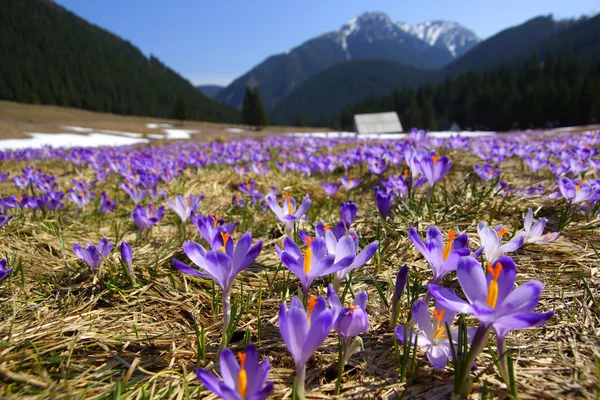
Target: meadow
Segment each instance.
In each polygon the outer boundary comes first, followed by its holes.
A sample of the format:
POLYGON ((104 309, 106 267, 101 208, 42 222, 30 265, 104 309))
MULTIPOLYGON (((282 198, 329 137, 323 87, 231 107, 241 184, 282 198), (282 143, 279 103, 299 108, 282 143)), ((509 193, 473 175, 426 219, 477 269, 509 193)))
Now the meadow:
POLYGON ((529 131, 478 137, 437 138, 416 129, 404 139, 384 140, 336 139, 274 135, 238 138, 221 134, 213 140, 161 142, 122 147, 36 149, 0 152, 0 258, 7 262, 0 265, 0 398, 180 399, 222 398, 461 398, 597 398, 600 388, 599 260, 600 138, 596 131, 529 131))

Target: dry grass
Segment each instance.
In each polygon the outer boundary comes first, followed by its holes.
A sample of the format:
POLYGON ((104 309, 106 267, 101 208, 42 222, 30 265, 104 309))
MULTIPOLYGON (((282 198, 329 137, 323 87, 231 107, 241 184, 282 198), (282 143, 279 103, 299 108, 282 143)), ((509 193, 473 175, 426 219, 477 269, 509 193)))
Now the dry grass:
MULTIPOLYGON (((174 120, 119 115, 48 105, 33 105, 4 101, 0 101, 0 139, 17 138, 26 137, 25 132, 52 133, 71 132, 60 127, 65 126, 79 126, 102 131, 103 130, 129 132, 147 134, 161 134, 160 130, 149 128, 145 125, 152 123, 158 124, 165 123, 176 124, 174 120)), ((246 126, 233 124, 212 123, 197 121, 185 121, 183 129, 198 130, 202 139, 207 140, 223 136, 232 136, 225 129, 230 128, 247 128, 246 126)), ((329 128, 308 128, 277 126, 271 126, 259 132, 249 131, 246 135, 260 136, 285 133, 292 131, 298 132, 307 131, 329 131, 329 128)))
MULTIPOLYGON (((174 224, 176 216, 170 211, 152 232, 150 242, 138 241, 129 214, 133 206, 121 191, 114 219, 98 217, 90 207, 77 221, 72 218, 73 206, 57 215, 42 216, 26 210, 0 231, 0 255, 16 256, 15 271, 0 287, 0 396, 19 399, 40 398, 66 399, 87 398, 170 399, 213 398, 197 380, 192 370, 198 364, 213 368, 221 332, 221 313, 213 307, 213 287, 208 280, 186 278, 171 267, 171 257, 183 259, 182 242, 199 237, 191 225, 183 237, 174 224), (93 278, 70 249, 77 242, 96 241, 104 236, 116 241, 116 227, 132 245, 138 284, 131 288, 118 270, 117 254, 106 262, 100 275, 93 278), (194 320, 206 330, 206 361, 199 360, 194 320)), ((598 256, 591 245, 600 250, 599 220, 581 220, 572 224, 556 243, 544 246, 527 245, 514 256, 518 267, 518 284, 536 278, 545 284, 539 311, 554 310, 556 315, 541 328, 510 333, 506 343, 517 366, 518 390, 522 399, 598 398, 600 345, 598 256)), ((416 208, 408 212, 396 209, 381 243, 381 264, 370 263, 353 276, 354 291, 365 289, 369 295, 370 331, 363 336, 365 350, 352 357, 344 372, 341 397, 354 399, 377 398, 406 398, 425 399, 448 398, 453 390, 451 366, 440 372, 433 369, 420 352, 416 379, 409 385, 399 382, 388 310, 373 283, 373 278, 389 299, 392 282, 401 264, 408 263, 412 280, 426 284, 432 277, 424 258, 414 248, 405 234, 410 225, 422 231, 435 222, 444 232, 458 225, 476 241, 476 222, 505 223, 513 231, 527 207, 543 206, 551 228, 556 226, 562 206, 536 198, 523 199, 486 196, 480 204, 462 187, 476 159, 470 154, 453 152, 454 167, 444 184, 454 202, 446 206, 439 201, 431 218, 416 208), (502 202, 491 222, 490 213, 502 202)), ((211 168, 194 174, 189 170, 168 185, 163 185, 171 197, 182 192, 207 195, 201 209, 248 225, 255 239, 263 239, 263 250, 255 264, 239 276, 233 294, 248 304, 230 346, 242 349, 244 332, 249 332, 261 356, 270 358, 273 367, 269 378, 276 382, 274 398, 290 398, 294 369, 292 359, 279 338, 276 313, 282 298, 288 300, 298 289, 298 282, 286 280, 273 246, 282 242, 282 233, 270 210, 263 214, 251 210, 243 223, 243 211, 229 203, 239 179, 229 168, 211 168)), ((331 208, 324 198, 318 177, 305 178, 272 171, 255 179, 263 194, 271 185, 299 194, 308 192, 314 200, 310 213, 313 220, 337 221, 337 207, 344 194, 339 194, 331 208)), ((332 333, 308 365, 307 382, 308 398, 334 398, 337 340, 332 333)), ((376 182, 366 175, 367 184, 350 195, 361 207, 355 226, 363 244, 375 240, 378 218, 370 187, 376 182)), ((507 398, 506 387, 492 366, 476 383, 473 398, 507 398)), ((45 172, 55 174, 63 191, 70 186, 70 167, 62 161, 33 163, 45 172)), ((532 183, 521 174, 519 164, 510 160, 502 168, 516 186, 532 183)), ((493 362, 486 351, 477 361, 481 371, 493 362)), ((0 164, 0 170, 18 171, 25 164, 0 164)), ((15 186, 0 182, 1 194, 16 193, 15 186)), ((117 182, 114 176, 100 189, 111 190, 117 182)), ((322 279, 313 286, 322 290, 326 282, 322 279)), ((444 284, 457 286, 454 276, 444 284)), ((82 174, 90 180, 93 175, 85 169, 82 174)), ((399 319, 406 320, 408 304, 399 319)), ((536 178, 548 184, 548 177, 536 178)), ((239 225, 234 236, 241 236, 239 225)))

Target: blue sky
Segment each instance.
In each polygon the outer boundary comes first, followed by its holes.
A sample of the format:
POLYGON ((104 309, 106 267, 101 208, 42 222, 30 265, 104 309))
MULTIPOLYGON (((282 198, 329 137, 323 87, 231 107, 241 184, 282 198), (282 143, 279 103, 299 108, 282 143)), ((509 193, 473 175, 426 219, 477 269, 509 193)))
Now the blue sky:
POLYGON ((196 84, 212 83, 226 85, 270 55, 286 51, 317 35, 336 29, 354 16, 366 11, 381 11, 387 13, 393 21, 415 24, 428 20, 444 19, 457 22, 471 29, 481 38, 486 38, 507 27, 521 23, 537 15, 553 14, 559 18, 575 17, 600 11, 600 4, 595 0, 423 0, 419 1, 385 0, 229 0, 217 1, 207 0, 55 0, 60 4, 89 21, 112 32, 133 43, 147 55, 152 53, 172 68, 196 84))

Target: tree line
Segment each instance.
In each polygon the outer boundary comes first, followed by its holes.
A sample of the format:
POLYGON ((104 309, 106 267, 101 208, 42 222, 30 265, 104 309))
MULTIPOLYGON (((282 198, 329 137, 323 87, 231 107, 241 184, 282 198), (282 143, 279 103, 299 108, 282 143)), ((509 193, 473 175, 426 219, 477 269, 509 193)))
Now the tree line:
POLYGON ((352 130, 354 125, 353 116, 359 113, 394 111, 398 113, 405 129, 416 127, 432 130, 444 128, 454 121, 463 129, 481 129, 504 130, 540 127, 583 125, 600 121, 600 54, 592 60, 578 56, 577 49, 564 53, 548 53, 541 57, 534 56, 521 66, 503 66, 480 72, 467 72, 436 85, 426 84, 416 88, 406 87, 394 90, 390 95, 373 97, 345 109, 336 115, 319 121, 336 129, 352 130))

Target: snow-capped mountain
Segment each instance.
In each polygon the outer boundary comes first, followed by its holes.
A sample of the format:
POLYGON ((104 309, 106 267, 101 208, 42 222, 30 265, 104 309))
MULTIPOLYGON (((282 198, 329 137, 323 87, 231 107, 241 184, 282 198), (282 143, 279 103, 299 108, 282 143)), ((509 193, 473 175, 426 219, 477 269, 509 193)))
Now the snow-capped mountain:
POLYGON ((453 61, 477 44, 479 40, 473 32, 454 22, 439 21, 427 22, 413 26, 403 23, 393 22, 388 15, 380 12, 367 12, 353 18, 339 28, 312 39, 287 52, 269 57, 217 94, 216 99, 234 107, 240 107, 245 90, 248 85, 257 86, 266 107, 270 109, 280 100, 310 77, 343 62, 366 59, 389 60, 413 67, 425 69, 438 69, 453 61))
POLYGON ((406 32, 424 41, 431 46, 442 46, 449 50, 455 59, 465 53, 481 41, 472 31, 455 22, 445 21, 440 20, 438 21, 428 21, 412 26, 407 24, 399 23, 397 25, 406 32))

